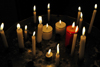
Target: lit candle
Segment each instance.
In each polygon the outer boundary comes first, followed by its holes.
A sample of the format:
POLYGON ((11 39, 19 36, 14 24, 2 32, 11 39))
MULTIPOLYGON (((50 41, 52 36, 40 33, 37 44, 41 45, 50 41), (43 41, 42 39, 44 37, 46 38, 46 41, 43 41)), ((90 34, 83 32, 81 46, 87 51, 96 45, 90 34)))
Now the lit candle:
POLYGON ((80 38, 80 42, 79 53, 79 59, 82 60, 84 56, 85 44, 86 40, 85 31, 85 27, 83 27, 82 34, 80 38))
POLYGON ((82 27, 83 15, 81 11, 80 18, 79 26, 79 30, 80 32, 82 27))
POLYGON ((27 39, 27 25, 25 25, 25 32, 24 30, 25 35, 25 39, 27 39))
POLYGON ((50 4, 49 2, 47 6, 48 10, 48 21, 50 21, 50 4))
POLYGON ((93 24, 95 17, 97 10, 96 11, 97 7, 97 5, 96 3, 94 7, 95 9, 93 12, 92 16, 89 27, 88 32, 89 35, 92 29, 93 24))
POLYGON ((55 29, 57 34, 64 35, 66 27, 66 23, 60 20, 58 21, 60 22, 55 23, 55 29))
POLYGON ((36 23, 36 6, 34 5, 33 9, 34 19, 34 23, 36 23))
POLYGON ((17 31, 16 29, 17 33, 18 40, 19 48, 24 48, 24 44, 23 35, 23 31, 20 27, 20 26, 19 22, 17 25, 17 31))
POLYGON ((76 41, 77 39, 77 35, 78 27, 77 25, 74 36, 73 35, 73 39, 71 51, 71 57, 73 55, 75 48, 76 41))
POLYGON ((33 32, 32 41, 32 50, 33 58, 36 54, 36 44, 35 35, 35 31, 33 32))
POLYGON ((59 56, 60 58, 59 51, 59 45, 58 43, 57 48, 56 59, 55 59, 57 67, 59 64, 59 56))
POLYGON ((79 31, 75 32, 76 26, 75 27, 75 22, 73 22, 73 24, 66 27, 66 37, 65 42, 65 46, 72 45, 72 41, 74 33, 77 33, 79 31))
POLYGON ((77 20, 77 25, 79 22, 81 11, 81 7, 79 5, 78 9, 78 13, 77 20))
POLYGON ((40 16, 38 17, 39 21, 37 33, 37 41, 39 44, 42 40, 42 30, 43 26, 42 21, 42 16, 40 16))
POLYGON ((52 60, 53 52, 52 54, 51 49, 49 49, 49 50, 46 54, 46 59, 47 61, 51 61, 52 60))
POLYGON ((7 40, 5 34, 4 29, 3 31, 4 25, 4 23, 2 23, 0 29, 1 36, 5 47, 7 48, 8 46, 7 40))
POLYGON ((48 26, 48 22, 47 24, 43 26, 43 36, 42 36, 44 40, 48 40, 52 38, 52 33, 53 29, 49 24, 48 26))

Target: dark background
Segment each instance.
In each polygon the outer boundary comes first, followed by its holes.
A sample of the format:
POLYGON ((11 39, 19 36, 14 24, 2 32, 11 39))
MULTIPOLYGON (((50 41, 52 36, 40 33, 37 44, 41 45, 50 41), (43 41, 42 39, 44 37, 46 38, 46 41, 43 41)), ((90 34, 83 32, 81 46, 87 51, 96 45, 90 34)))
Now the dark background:
POLYGON ((93 25, 97 27, 100 31, 99 25, 100 21, 99 19, 100 11, 99 5, 100 6, 99 0, 0 0, 0 23, 4 22, 5 23, 5 27, 4 30, 6 30, 10 27, 16 22, 20 21, 29 17, 33 15, 33 6, 36 5, 37 16, 38 15, 48 14, 47 13, 47 4, 50 3, 51 14, 66 15, 76 18, 77 18, 78 6, 82 6, 81 7, 82 10, 81 10, 83 13, 83 17, 84 21, 88 22, 89 24, 90 22, 95 3, 99 4, 98 5, 97 12, 94 22, 94 24, 93 25))

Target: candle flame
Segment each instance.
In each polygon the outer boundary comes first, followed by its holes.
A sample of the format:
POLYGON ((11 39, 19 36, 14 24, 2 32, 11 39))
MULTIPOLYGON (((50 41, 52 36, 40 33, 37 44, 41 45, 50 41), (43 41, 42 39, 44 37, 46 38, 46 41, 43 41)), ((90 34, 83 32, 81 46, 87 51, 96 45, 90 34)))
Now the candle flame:
POLYGON ((75 26, 75 22, 72 23, 72 28, 76 27, 75 26))
POLYGON ((25 25, 25 30, 27 30, 27 25, 25 25))
POLYGON ((95 4, 94 8, 97 9, 97 4, 95 4))
POLYGON ((51 49, 49 49, 48 54, 49 56, 51 52, 51 49))
POLYGON ((35 36, 35 30, 33 33, 33 36, 35 36))
POLYGON ((75 32, 79 31, 78 30, 78 26, 76 26, 76 28, 75 32))
POLYGON ((38 19, 40 24, 42 24, 42 16, 39 16, 38 19))
POLYGON ((81 7, 79 5, 78 10, 81 11, 81 7))
POLYGON ((50 9, 50 3, 48 3, 47 8, 50 9))
POLYGON ((34 4, 33 10, 36 11, 36 6, 34 4))
POLYGON ((4 27, 4 23, 2 23, 1 25, 1 29, 2 31, 4 27))
POLYGON ((57 46, 57 54, 59 54, 59 43, 57 46))
POLYGON ((61 24, 61 20, 59 20, 60 25, 61 24))
POLYGON ((20 29, 20 24, 18 22, 17 27, 17 29, 20 29))
POLYGON ((83 27, 82 34, 83 35, 85 35, 85 27, 83 27))
POLYGON ((83 18, 83 13, 81 11, 80 17, 83 18))
POLYGON ((48 28, 48 22, 46 25, 46 28, 48 28))

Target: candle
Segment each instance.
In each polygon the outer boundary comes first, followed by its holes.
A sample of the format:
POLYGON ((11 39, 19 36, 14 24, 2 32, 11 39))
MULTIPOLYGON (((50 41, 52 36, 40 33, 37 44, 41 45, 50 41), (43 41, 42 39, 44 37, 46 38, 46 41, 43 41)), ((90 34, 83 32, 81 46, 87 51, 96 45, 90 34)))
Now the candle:
POLYGON ((89 35, 92 29, 93 24, 95 17, 97 10, 96 11, 97 7, 97 5, 96 3, 94 7, 95 9, 93 12, 92 16, 89 27, 88 32, 89 35))
MULTIPOLYGON (((65 44, 66 48, 67 46, 72 44, 73 34, 75 33, 76 25, 75 27, 75 22, 73 22, 73 24, 66 27, 66 35, 65 44)), ((78 32, 77 30, 76 34, 78 32)))
POLYGON ((77 25, 79 22, 81 11, 81 7, 79 5, 78 9, 78 13, 77 20, 77 25))
POLYGON ((57 34, 64 35, 66 26, 66 23, 60 20, 58 20, 60 21, 55 24, 55 29, 57 34))
POLYGON ((37 41, 39 44, 42 40, 42 30, 43 26, 42 21, 42 16, 40 16, 38 17, 39 21, 37 33, 37 41))
POLYGON ((77 25, 74 36, 73 35, 73 39, 71 51, 71 57, 73 55, 75 48, 76 41, 77 39, 77 35, 78 27, 77 25))
POLYGON ((82 34, 80 38, 80 42, 79 53, 79 59, 82 60, 84 56, 85 44, 86 40, 85 31, 85 27, 83 27, 82 34))
POLYGON ((51 39, 52 35, 53 28, 49 25, 48 26, 48 22, 47 24, 43 26, 43 36, 42 36, 44 40, 48 40, 51 39))
POLYGON ((49 49, 49 50, 46 54, 46 59, 47 61, 51 61, 52 60, 53 52, 52 54, 51 49, 49 49))
POLYGON ((57 67, 59 64, 59 56, 60 58, 59 51, 59 45, 58 43, 57 48, 56 59, 55 59, 57 67))
POLYGON ((33 32, 32 41, 32 50, 33 58, 36 54, 36 44, 35 35, 35 31, 33 32))
POLYGON ((24 44, 23 35, 23 31, 20 27, 20 26, 19 22, 17 25, 17 31, 16 29, 17 33, 18 40, 19 48, 24 48, 24 44))
POLYGON ((80 32, 82 27, 83 15, 81 11, 80 18, 79 26, 79 30, 80 32))
POLYGON ((25 39, 27 39, 27 25, 25 25, 25 32, 24 30, 25 35, 25 39))
POLYGON ((48 21, 50 21, 50 4, 49 2, 47 6, 48 10, 48 21))
POLYGON ((1 36, 5 47, 6 47, 7 49, 8 45, 6 38, 5 33, 3 29, 4 27, 4 23, 2 23, 0 29, 1 36))
POLYGON ((34 13, 33 11, 34 19, 34 23, 36 23, 36 6, 34 5, 33 9, 34 13))

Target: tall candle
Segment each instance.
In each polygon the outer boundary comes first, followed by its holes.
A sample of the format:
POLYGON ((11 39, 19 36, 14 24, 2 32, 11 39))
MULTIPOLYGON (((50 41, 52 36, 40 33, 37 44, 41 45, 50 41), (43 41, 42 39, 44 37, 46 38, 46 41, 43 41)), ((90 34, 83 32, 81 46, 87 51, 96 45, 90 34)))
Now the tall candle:
POLYGON ((60 22, 55 23, 55 29, 57 34, 64 35, 66 27, 66 23, 60 20, 58 21, 60 22))
POLYGON ((97 7, 97 5, 96 3, 94 7, 95 9, 93 12, 92 16, 89 27, 88 32, 89 35, 92 29, 93 24, 95 17, 97 10, 96 11, 97 7))
POLYGON ((50 21, 50 4, 49 2, 47 6, 48 10, 48 21, 50 21))
POLYGON ((35 31, 33 32, 32 41, 32 50, 33 58, 36 54, 36 44, 35 35, 35 31))
POLYGON ((83 19, 83 15, 81 11, 80 17, 79 28, 79 33, 81 31, 83 19))
POLYGON ((79 23, 81 11, 81 7, 79 5, 78 10, 77 21, 77 25, 79 23))
POLYGON ((4 23, 2 23, 0 29, 1 36, 5 47, 7 48, 8 46, 7 40, 3 29, 4 27, 4 23))
POLYGON ((80 38, 80 42, 79 53, 79 59, 82 60, 84 56, 85 46, 86 39, 85 32, 85 27, 83 27, 82 34, 80 38))
POLYGON ((34 5, 33 9, 34 13, 33 11, 34 19, 34 23, 36 23, 36 6, 34 5))
POLYGON ((17 31, 16 29, 17 33, 18 40, 19 48, 24 48, 24 44, 23 35, 23 31, 20 27, 20 26, 19 22, 17 25, 17 31))
POLYGON ((37 41, 39 44, 42 40, 42 30, 43 26, 42 21, 42 16, 40 16, 38 17, 39 21, 37 33, 37 41))
POLYGON ((52 26, 48 25, 48 22, 47 24, 43 26, 43 37, 42 35, 43 39, 48 40, 52 38, 52 33, 53 29, 52 26))
POLYGON ((71 51, 71 55, 73 55, 75 48, 75 46, 77 38, 77 33, 76 32, 78 31, 78 27, 77 25, 74 36, 73 35, 73 39, 71 51))
POLYGON ((27 39, 27 25, 25 25, 25 32, 24 30, 25 35, 25 39, 27 39))

